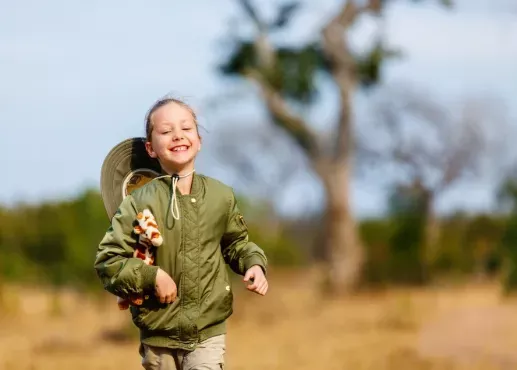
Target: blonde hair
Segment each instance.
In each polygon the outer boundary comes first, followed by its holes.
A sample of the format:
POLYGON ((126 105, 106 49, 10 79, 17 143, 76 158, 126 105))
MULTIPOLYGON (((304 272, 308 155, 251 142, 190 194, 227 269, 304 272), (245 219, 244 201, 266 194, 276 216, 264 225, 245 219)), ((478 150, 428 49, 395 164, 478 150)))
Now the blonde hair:
POLYGON ((145 123, 146 138, 150 143, 153 129, 152 119, 152 115, 160 108, 168 104, 173 103, 179 105, 184 108, 188 110, 192 116, 199 136, 198 121, 197 116, 195 112, 191 106, 185 102, 179 99, 170 97, 166 97, 158 100, 153 105, 146 114, 145 123))

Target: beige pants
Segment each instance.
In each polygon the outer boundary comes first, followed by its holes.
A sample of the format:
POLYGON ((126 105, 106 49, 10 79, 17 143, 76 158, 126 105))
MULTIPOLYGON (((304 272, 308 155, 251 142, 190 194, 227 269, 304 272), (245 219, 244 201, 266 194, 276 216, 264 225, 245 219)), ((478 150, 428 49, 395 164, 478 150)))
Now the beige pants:
POLYGON ((189 351, 178 349, 173 349, 154 347, 143 345, 144 355, 142 362, 143 369, 152 370, 219 370, 224 369, 225 339, 225 335, 220 335, 208 339, 200 343, 194 351, 189 351))

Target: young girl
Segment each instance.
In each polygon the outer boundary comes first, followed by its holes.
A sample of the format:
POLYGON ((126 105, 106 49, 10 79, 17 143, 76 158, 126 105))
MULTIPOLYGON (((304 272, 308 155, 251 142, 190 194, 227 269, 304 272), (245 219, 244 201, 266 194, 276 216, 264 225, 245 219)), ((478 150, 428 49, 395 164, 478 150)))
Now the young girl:
POLYGON ((111 222, 111 226, 100 243, 96 256, 95 269, 106 290, 119 297, 126 299, 135 295, 145 295, 142 305, 130 307, 133 321, 140 331, 142 365, 146 369, 222 369, 224 364, 226 320, 232 313, 233 295, 226 264, 235 272, 243 276, 247 289, 261 295, 266 295, 269 286, 265 276, 267 261, 262 249, 248 240, 248 230, 231 188, 214 179, 195 172, 195 159, 202 146, 194 111, 185 102, 167 97, 155 103, 146 117, 146 150, 149 156, 158 160, 165 175, 156 178, 125 196, 111 222), (136 239, 133 228, 137 214, 145 209, 151 210, 164 242, 155 250, 155 263, 149 266, 142 260, 133 256, 136 239))

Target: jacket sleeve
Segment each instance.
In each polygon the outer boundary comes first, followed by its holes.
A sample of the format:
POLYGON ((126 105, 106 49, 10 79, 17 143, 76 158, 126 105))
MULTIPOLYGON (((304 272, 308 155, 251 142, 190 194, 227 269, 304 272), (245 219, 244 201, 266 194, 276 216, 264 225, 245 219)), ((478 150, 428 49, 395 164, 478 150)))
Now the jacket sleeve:
POLYGON ((249 241, 248 228, 244 220, 243 216, 238 207, 234 194, 232 193, 226 229, 222 238, 221 245, 224 258, 226 262, 235 273, 242 275, 251 267, 258 264, 266 274, 267 267, 267 259, 262 249, 258 247, 255 243, 249 241))
POLYGON ((105 290, 115 295, 123 298, 127 298, 131 295, 140 294, 154 289, 156 274, 159 267, 146 265, 143 260, 133 257, 134 247, 137 241, 136 236, 133 232, 133 223, 136 219, 137 209, 131 196, 129 195, 124 199, 112 220, 111 225, 103 238, 99 244, 94 265, 97 274, 104 286, 105 290))

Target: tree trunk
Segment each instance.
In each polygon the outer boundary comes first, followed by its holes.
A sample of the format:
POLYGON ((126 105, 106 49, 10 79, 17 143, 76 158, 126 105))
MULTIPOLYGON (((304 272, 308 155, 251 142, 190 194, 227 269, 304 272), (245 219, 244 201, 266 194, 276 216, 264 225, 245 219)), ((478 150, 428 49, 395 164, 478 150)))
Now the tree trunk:
POLYGON ((326 287, 331 294, 345 294, 354 291, 360 283, 364 258, 364 251, 349 201, 349 190, 351 165, 343 164, 332 166, 325 171, 320 173, 326 192, 327 199, 326 206, 326 231, 324 242, 326 265, 325 275, 326 287))
POLYGON ((422 189, 423 195, 423 213, 425 218, 423 248, 423 258, 424 280, 428 280, 431 276, 431 266, 435 263, 439 250, 440 226, 439 221, 434 211, 434 203, 435 195, 433 190, 424 187, 422 189))
POLYGON ((436 216, 433 210, 431 204, 430 207, 427 211, 426 217, 425 236, 424 246, 425 254, 425 262, 428 267, 434 263, 437 257, 439 249, 440 230, 440 226, 439 221, 436 216))

